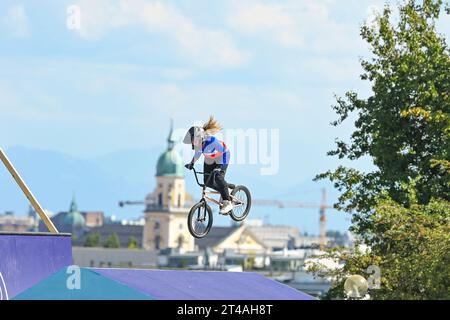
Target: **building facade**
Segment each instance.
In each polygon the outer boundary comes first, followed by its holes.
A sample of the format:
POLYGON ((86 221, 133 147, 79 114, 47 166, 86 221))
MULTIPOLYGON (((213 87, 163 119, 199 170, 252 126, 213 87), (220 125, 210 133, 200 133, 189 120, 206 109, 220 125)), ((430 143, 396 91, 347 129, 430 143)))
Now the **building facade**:
POLYGON ((37 231, 38 220, 37 219, 33 209, 31 207, 27 216, 17 216, 12 212, 5 212, 4 214, 0 214, 0 231, 7 232, 18 232, 37 231))
MULTIPOLYGON (((68 211, 60 212, 50 218, 53 223, 59 232, 66 233, 71 233, 74 240, 82 236, 87 230, 85 214, 79 211, 75 196, 73 196, 70 206, 68 211)), ((39 231, 44 232, 48 231, 46 226, 41 219, 39 222, 39 231)))
POLYGON ((90 247, 92 248, 82 247, 74 247, 72 248, 74 264, 83 267, 107 267, 114 268, 118 267, 135 268, 153 268, 157 266, 157 255, 155 251, 152 251, 140 249, 112 248, 90 247))
POLYGON ((190 234, 187 225, 186 218, 189 211, 189 207, 186 201, 189 197, 186 192, 184 176, 184 164, 181 157, 174 148, 175 140, 173 137, 173 129, 171 125, 171 129, 167 141, 168 145, 166 150, 159 158, 157 162, 156 175, 156 187, 153 193, 148 194, 145 200, 146 205, 145 214, 145 223, 143 235, 143 248, 149 250, 159 250, 169 248, 177 248, 186 251, 194 251, 194 239, 190 234))

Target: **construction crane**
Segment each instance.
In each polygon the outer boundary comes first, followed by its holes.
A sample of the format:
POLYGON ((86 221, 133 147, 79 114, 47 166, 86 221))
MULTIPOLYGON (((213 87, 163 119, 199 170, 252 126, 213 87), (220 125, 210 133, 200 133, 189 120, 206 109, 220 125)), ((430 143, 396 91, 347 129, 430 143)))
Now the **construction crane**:
POLYGON ((119 201, 118 203, 119 207, 123 207, 127 205, 145 205, 145 202, 143 201, 119 201))
POLYGON ((326 203, 327 199, 327 193, 325 188, 322 188, 322 198, 320 204, 312 203, 307 203, 296 201, 289 201, 261 199, 256 199, 252 201, 252 204, 258 206, 275 206, 279 208, 319 208, 319 245, 322 250, 326 245, 326 209, 330 209, 334 208, 326 203))

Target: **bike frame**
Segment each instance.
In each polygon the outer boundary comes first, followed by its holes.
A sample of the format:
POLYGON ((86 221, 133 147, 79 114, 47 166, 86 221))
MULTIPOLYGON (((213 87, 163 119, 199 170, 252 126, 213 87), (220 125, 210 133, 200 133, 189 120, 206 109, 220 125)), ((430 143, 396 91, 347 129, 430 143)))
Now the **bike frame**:
MULTIPOLYGON (((203 172, 199 172, 194 169, 196 168, 192 168, 192 169, 194 173, 197 184, 201 187, 202 187, 202 199, 199 201, 207 201, 212 202, 218 205, 220 207, 221 203, 215 199, 208 196, 208 195, 217 194, 221 194, 217 191, 213 190, 207 190, 207 183, 208 185, 211 178, 212 178, 213 174, 207 174, 203 172), (209 176, 208 179, 205 184, 199 182, 197 174, 201 174, 209 176)), ((239 203, 235 203, 238 205, 242 205, 241 201, 237 198, 230 194, 230 196, 233 202, 237 201, 239 203)))

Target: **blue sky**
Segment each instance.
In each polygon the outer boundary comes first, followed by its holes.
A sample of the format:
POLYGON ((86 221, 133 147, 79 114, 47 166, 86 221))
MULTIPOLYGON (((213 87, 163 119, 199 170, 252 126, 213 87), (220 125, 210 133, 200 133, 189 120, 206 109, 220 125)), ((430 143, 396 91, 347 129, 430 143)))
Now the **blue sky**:
MULTIPOLYGON (((269 183, 282 186, 297 185, 312 178, 317 173, 337 166, 336 160, 325 156, 326 151, 332 149, 335 137, 348 137, 352 130, 351 122, 337 129, 328 124, 336 118, 330 107, 334 103, 333 93, 342 94, 347 90, 353 89, 367 96, 370 87, 359 80, 360 69, 359 58, 369 56, 366 44, 359 38, 359 28, 377 8, 382 8, 384 1, 338 0, 236 1, 148 1, 140 0, 118 1, 97 0, 65 1, 7 1, 0 2, 0 145, 4 147, 19 146, 57 151, 81 158, 91 158, 119 150, 151 148, 164 145, 169 118, 175 118, 175 126, 185 128, 195 121, 203 121, 211 112, 228 128, 276 128, 280 130, 281 169, 277 176, 260 177, 269 183), (81 10, 81 30, 69 30, 66 25, 68 5, 77 4, 81 10)), ((361 163, 361 168, 370 168, 370 161, 361 163)), ((450 26, 448 19, 442 23, 442 30, 450 26)))
POLYGON ((334 92, 341 93, 348 89, 368 90, 357 78, 360 71, 358 57, 367 54, 366 45, 359 39, 358 28, 367 17, 369 8, 374 2, 351 1, 344 7, 336 1, 289 1, 285 2, 237 1, 78 1, 81 11, 81 30, 73 31, 66 28, 67 8, 74 1, 31 1, 27 2, 1 1, 0 58, 1 144, 7 146, 16 144, 63 151, 73 155, 88 157, 123 148, 140 148, 162 143, 158 132, 166 132, 169 117, 175 117, 175 126, 186 127, 213 112, 226 128, 280 128, 284 145, 295 144, 290 153, 305 156, 312 153, 311 160, 328 150, 335 136, 348 133, 350 127, 335 130, 327 124, 335 118, 330 108, 334 92))

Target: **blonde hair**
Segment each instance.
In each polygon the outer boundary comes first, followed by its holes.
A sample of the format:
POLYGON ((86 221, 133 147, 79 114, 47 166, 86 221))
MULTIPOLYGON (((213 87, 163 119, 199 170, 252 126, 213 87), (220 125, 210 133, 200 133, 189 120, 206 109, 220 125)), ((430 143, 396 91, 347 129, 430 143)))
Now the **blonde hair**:
POLYGON ((203 126, 203 128, 205 131, 206 135, 212 135, 221 131, 223 128, 215 118, 211 115, 208 120, 203 126))

